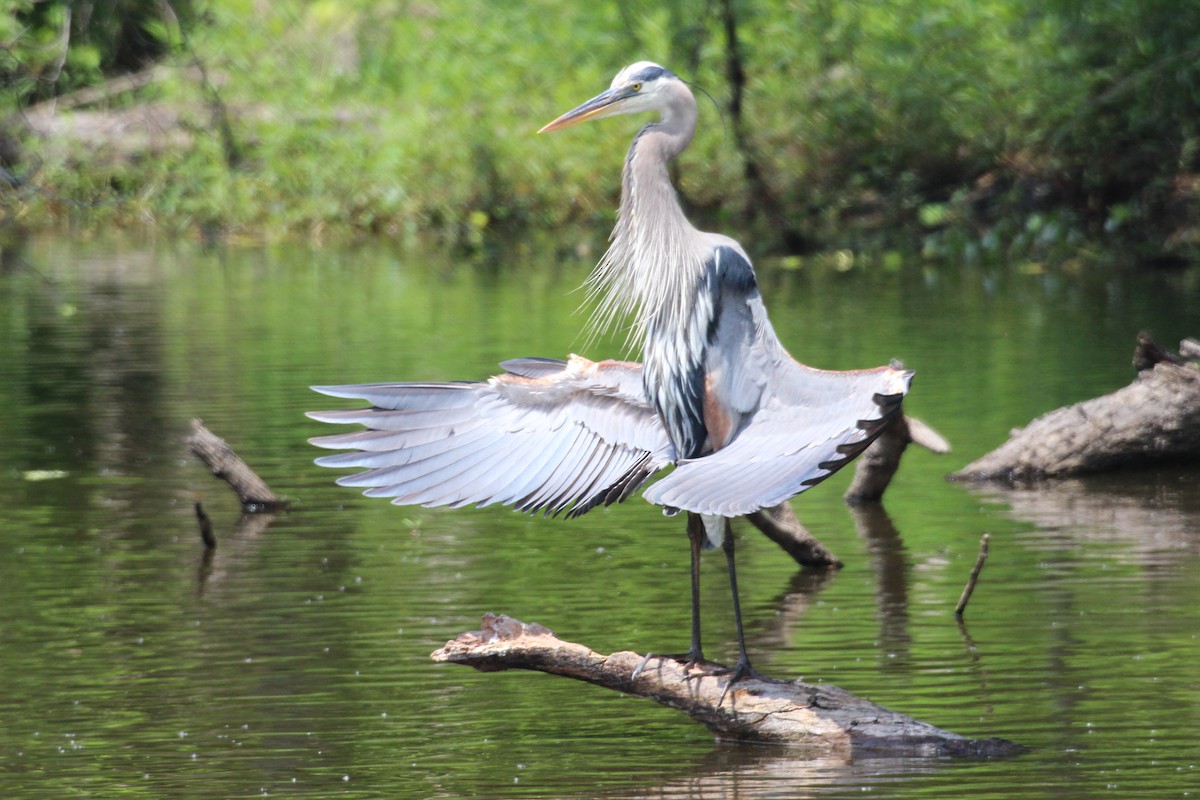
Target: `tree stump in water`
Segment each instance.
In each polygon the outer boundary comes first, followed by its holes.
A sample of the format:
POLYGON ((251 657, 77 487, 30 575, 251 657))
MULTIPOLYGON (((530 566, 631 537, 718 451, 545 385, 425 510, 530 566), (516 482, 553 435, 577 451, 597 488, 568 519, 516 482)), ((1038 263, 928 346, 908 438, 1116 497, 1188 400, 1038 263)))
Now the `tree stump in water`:
POLYGON ((1006 443, 950 476, 950 480, 973 481, 992 480, 1013 481, 1075 475, 1174 460, 1200 461, 1200 360, 1200 344, 1188 339, 1181 344, 1181 356, 1167 352, 1142 332, 1133 357, 1139 372, 1131 384, 1115 392, 1047 413, 1011 435, 1006 443))
POLYGON ((1015 755, 1023 748, 1003 739, 973 740, 889 710, 833 686, 746 678, 727 688, 728 670, 708 662, 689 670, 678 660, 623 651, 604 656, 580 644, 560 640, 547 628, 501 615, 484 615, 481 630, 462 634, 431 655, 433 661, 463 664, 485 672, 513 669, 533 670, 580 680, 651 700, 686 713, 720 738, 801 746, 813 756, 837 755, 847 757, 859 752, 934 757, 957 756, 992 757, 1015 755))
POLYGON ((918 419, 901 413, 897 415, 879 436, 856 460, 854 478, 844 497, 845 502, 852 505, 863 505, 880 502, 884 493, 899 467, 902 456, 909 444, 916 444, 936 454, 945 454, 951 450, 947 440, 931 427, 918 419))

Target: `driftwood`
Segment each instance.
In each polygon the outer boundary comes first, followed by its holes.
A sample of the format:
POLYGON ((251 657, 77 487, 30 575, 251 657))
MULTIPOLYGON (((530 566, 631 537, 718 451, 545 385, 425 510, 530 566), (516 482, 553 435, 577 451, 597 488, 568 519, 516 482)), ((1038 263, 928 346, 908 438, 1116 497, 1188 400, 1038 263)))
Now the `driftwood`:
POLYGON ((1200 344, 1186 339, 1181 346, 1181 357, 1167 352, 1143 333, 1139 335, 1133 363, 1140 369, 1133 383, 1115 392, 1050 412, 1014 432, 1006 443, 950 476, 950 480, 973 481, 993 480, 1012 481, 1076 475, 1168 461, 1200 461, 1200 360, 1200 344))
POLYGON ((481 631, 463 633, 432 654, 433 661, 462 664, 484 671, 526 669, 572 678, 648 699, 686 713, 721 738, 801 746, 809 755, 845 757, 863 753, 916 756, 1008 756, 1022 751, 1015 743, 999 739, 973 740, 889 710, 833 686, 746 678, 727 688, 728 671, 709 663, 688 671, 680 661, 624 651, 603 656, 578 643, 560 640, 545 627, 490 613, 483 618, 481 631))
POLYGON ((215 476, 225 481, 237 494, 244 511, 253 513, 277 511, 286 507, 286 501, 272 492, 266 484, 229 446, 224 440, 214 434, 198 419, 192 419, 193 434, 188 440, 189 448, 212 472, 215 476))

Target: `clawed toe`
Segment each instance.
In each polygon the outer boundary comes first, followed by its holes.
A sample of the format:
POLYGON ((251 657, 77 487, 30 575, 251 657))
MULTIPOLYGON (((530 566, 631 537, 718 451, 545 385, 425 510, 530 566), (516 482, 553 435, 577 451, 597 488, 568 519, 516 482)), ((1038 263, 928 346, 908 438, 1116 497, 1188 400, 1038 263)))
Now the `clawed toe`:
POLYGON ((751 679, 770 682, 776 682, 776 680, 763 675, 754 670, 747 659, 741 658, 733 668, 724 667, 722 672, 713 674, 728 674, 724 688, 717 704, 718 708, 723 705, 725 699, 734 684, 746 679, 751 679))
POLYGON ((681 654, 661 654, 647 653, 637 668, 632 672, 631 680, 636 680, 645 669, 651 659, 658 659, 674 661, 681 665, 686 674, 684 680, 711 675, 724 674, 729 668, 706 660, 702 653, 689 652, 681 654))

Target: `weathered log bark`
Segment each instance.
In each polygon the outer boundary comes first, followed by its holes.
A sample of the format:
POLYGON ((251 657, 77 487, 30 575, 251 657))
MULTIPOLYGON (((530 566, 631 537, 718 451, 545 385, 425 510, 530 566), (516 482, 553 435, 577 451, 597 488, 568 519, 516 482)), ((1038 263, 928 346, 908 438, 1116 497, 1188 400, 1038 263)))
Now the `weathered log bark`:
MULTIPOLYGON (((994 480, 1013 481, 1075 475, 1174 460, 1200 461, 1200 364, 1166 352, 1141 333, 1133 362, 1141 369, 1131 384, 1115 392, 1047 413, 1011 435, 1006 443, 948 477, 952 480, 971 481, 994 480)), ((1195 344, 1186 340, 1180 349, 1185 353, 1195 353, 1195 344)))
POLYGON ((864 751, 880 754, 934 756, 1006 756, 1021 752, 1020 746, 1002 739, 973 740, 878 706, 833 686, 745 678, 727 689, 728 672, 713 664, 700 665, 689 672, 680 661, 625 651, 603 656, 578 643, 562 641, 545 627, 490 613, 483 618, 481 631, 463 633, 432 654, 433 661, 468 665, 482 671, 526 669, 572 678, 648 699, 684 712, 722 738, 801 746, 813 756, 835 755, 845 757, 864 751))
POLYGON ((244 511, 252 513, 277 511, 286 507, 286 501, 274 494, 265 483, 229 446, 224 440, 214 434, 198 419, 192 419, 193 434, 188 440, 189 448, 202 462, 206 464, 215 476, 222 479, 237 493, 244 511))

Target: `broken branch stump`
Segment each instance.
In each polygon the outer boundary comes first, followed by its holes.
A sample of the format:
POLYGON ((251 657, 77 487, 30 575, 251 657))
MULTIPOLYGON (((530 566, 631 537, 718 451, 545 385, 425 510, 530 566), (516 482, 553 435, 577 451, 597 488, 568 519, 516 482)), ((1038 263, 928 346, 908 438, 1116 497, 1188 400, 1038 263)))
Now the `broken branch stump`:
POLYGON ((984 533, 981 539, 979 554, 975 563, 970 573, 966 584, 955 609, 955 615, 961 618, 974 591, 980 574, 989 553, 990 534, 984 533))
POLYGON ((193 434, 188 440, 189 448, 212 472, 215 476, 225 481, 237 494, 244 511, 251 512, 266 512, 279 510, 286 507, 286 502, 272 492, 266 484, 232 449, 224 440, 214 434, 198 419, 192 419, 193 434))
POLYGON ((900 413, 892 420, 878 437, 856 460, 854 478, 844 497, 845 502, 852 505, 861 505, 880 502, 885 491, 899 468, 901 458, 910 443, 916 444, 936 454, 945 454, 951 450, 947 440, 931 427, 919 419, 900 413))
POLYGON ((989 757, 1015 755, 1023 748, 1003 739, 972 740, 866 701, 834 686, 746 678, 734 684, 722 701, 729 675, 718 665, 706 664, 687 670, 681 661, 624 651, 603 655, 577 643, 560 640, 547 628, 502 615, 486 614, 480 631, 463 633, 430 656, 434 661, 466 665, 485 672, 512 669, 532 670, 572 678, 641 697, 681 711, 701 723, 720 738, 800 746, 815 755, 848 757, 857 752, 928 757, 961 756, 989 757))

